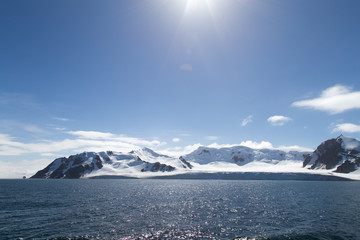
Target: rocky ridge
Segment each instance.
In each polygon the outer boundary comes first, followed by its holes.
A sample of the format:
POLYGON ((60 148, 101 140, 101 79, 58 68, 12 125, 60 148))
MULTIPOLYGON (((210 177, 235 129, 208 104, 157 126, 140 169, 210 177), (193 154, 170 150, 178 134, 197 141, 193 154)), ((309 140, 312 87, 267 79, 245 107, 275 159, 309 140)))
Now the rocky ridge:
POLYGON ((192 165, 184 160, 168 157, 170 156, 162 155, 156 153, 150 149, 146 148, 136 151, 132 151, 126 154, 117 152, 110 151, 95 153, 97 152, 84 152, 80 154, 72 155, 67 158, 64 157, 56 159, 45 168, 39 171, 33 176, 30 178, 81 178, 88 174, 99 172, 99 170, 107 169, 108 173, 115 169, 121 169, 130 172, 170 172, 176 169, 191 169, 192 165))
POLYGON ((336 169, 333 171, 340 173, 348 173, 352 172, 356 170, 360 167, 360 142, 353 138, 347 137, 340 135, 339 137, 327 140, 321 143, 313 153, 306 156, 303 163, 303 167, 307 167, 314 170, 319 169, 336 169))
POLYGON ((265 166, 261 171, 269 172, 274 171, 279 173, 282 172, 313 174, 351 173, 359 169, 360 165, 360 142, 353 138, 341 136, 336 138, 327 140, 320 144, 314 152, 283 151, 276 149, 254 149, 243 146, 236 146, 224 148, 219 148, 200 147, 191 153, 178 158, 156 153, 152 150, 147 148, 127 153, 109 151, 103 152, 85 152, 67 157, 57 158, 46 167, 35 174, 32 178, 79 178, 111 176, 136 177, 154 177, 174 175, 183 175, 185 179, 188 174, 200 174, 210 172, 214 173, 219 172, 244 172, 248 171, 255 172, 260 171, 256 167, 265 166), (316 170, 328 170, 322 172, 316 170), (250 168, 255 166, 255 169, 250 168))

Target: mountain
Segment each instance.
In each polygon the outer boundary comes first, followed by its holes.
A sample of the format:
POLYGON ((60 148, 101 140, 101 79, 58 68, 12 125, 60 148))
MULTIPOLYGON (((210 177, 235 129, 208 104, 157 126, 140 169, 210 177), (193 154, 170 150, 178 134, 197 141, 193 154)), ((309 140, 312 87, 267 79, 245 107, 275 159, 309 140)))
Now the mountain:
POLYGON ((303 163, 303 167, 310 166, 309 169, 336 169, 333 171, 340 173, 348 173, 353 172, 360 167, 360 142, 353 138, 347 137, 340 135, 339 137, 327 140, 321 143, 313 153, 309 155, 305 158, 303 163))
POLYGON ((203 165, 204 164, 208 164, 216 162, 234 163, 240 166, 243 166, 247 164, 255 161, 259 161, 269 163, 277 163, 284 160, 294 160, 303 161, 304 157, 309 153, 303 152, 293 151, 287 152, 279 150, 269 149, 253 149, 248 147, 242 146, 233 146, 235 147, 224 148, 216 149, 218 148, 199 147, 198 149, 191 153, 182 157, 184 159, 189 162, 192 162, 203 165))
POLYGON ((127 153, 109 151, 103 152, 86 152, 56 159, 45 168, 37 172, 32 178, 57 178, 128 177, 142 178, 146 177, 187 178, 205 177, 224 178, 229 177, 241 179, 246 178, 260 177, 257 173, 264 173, 260 176, 266 178, 271 175, 273 179, 288 177, 298 175, 302 178, 315 179, 310 177, 315 175, 343 177, 360 180, 360 174, 343 175, 343 173, 352 173, 360 167, 360 142, 350 137, 340 136, 336 138, 327 140, 320 144, 314 152, 285 151, 274 149, 254 149, 243 146, 237 146, 221 148, 200 147, 194 151, 178 158, 160 154, 150 149, 145 148, 127 153))
POLYGON ((93 176, 102 175, 121 174, 129 177, 135 173, 158 172, 171 172, 177 169, 191 169, 192 165, 184 160, 179 159, 159 154, 145 147, 144 149, 136 151, 132 151, 126 154, 118 152, 109 151, 96 153, 97 152, 84 152, 80 154, 73 155, 66 158, 65 157, 56 159, 45 168, 39 171, 33 176, 30 178, 78 178, 83 177, 86 175, 93 176))

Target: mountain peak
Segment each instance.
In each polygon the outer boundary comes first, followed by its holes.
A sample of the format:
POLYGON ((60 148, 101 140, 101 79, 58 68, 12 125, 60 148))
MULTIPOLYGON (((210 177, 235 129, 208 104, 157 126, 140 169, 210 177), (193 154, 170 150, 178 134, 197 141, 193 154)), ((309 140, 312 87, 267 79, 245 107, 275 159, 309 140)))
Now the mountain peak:
POLYGON ((330 139, 325 141, 319 145, 315 151, 304 160, 303 166, 311 165, 309 169, 332 169, 336 168, 335 172, 348 173, 354 171, 359 167, 360 163, 360 142, 352 137, 343 136, 342 134, 336 138, 330 139))

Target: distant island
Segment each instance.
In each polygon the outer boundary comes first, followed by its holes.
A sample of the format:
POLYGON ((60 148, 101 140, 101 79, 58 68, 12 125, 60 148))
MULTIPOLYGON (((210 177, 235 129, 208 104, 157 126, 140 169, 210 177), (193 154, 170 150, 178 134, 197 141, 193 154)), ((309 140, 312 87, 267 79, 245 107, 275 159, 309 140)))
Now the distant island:
POLYGON ((85 152, 67 157, 58 158, 30 178, 68 179, 87 178, 166 178, 189 179, 262 179, 277 180, 281 179, 292 180, 340 180, 349 179, 360 180, 360 142, 356 139, 340 135, 339 137, 327 140, 321 143, 314 152, 286 151, 274 149, 255 149, 243 146, 236 146, 225 148, 218 148, 200 147, 191 153, 178 158, 159 154, 148 148, 140 149, 125 153, 111 151, 97 152, 85 152))

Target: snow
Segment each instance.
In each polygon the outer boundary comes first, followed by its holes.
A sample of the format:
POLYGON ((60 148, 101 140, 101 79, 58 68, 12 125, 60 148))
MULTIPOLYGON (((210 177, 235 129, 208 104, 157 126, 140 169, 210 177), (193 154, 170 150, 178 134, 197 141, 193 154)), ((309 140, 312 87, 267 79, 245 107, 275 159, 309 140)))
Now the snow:
POLYGON ((287 152, 279 150, 269 149, 254 149, 243 146, 235 146, 228 148, 219 148, 221 149, 213 148, 201 147, 194 151, 194 152, 184 156, 187 161, 194 162, 200 164, 207 164, 213 162, 236 162, 238 166, 245 165, 251 162, 256 161, 261 161, 270 162, 274 160, 278 161, 289 160, 294 160, 303 161, 303 154, 308 152, 301 152, 293 151, 287 152))
MULTIPOLYGON (((330 175, 344 177, 352 179, 360 180, 360 169, 350 174, 342 174, 332 172, 336 169, 326 170, 312 170, 303 167, 303 154, 309 154, 309 152, 291 151, 284 151, 277 149, 255 149, 243 146, 234 146, 230 147, 218 148, 201 147, 189 154, 182 157, 194 167, 190 169, 178 158, 165 155, 159 154, 150 149, 146 148, 133 151, 127 153, 107 151, 108 152, 86 152, 76 155, 70 156, 65 170, 73 166, 75 159, 81 158, 81 166, 94 164, 94 170, 85 173, 84 178, 100 176, 119 176, 141 178, 145 178, 161 176, 167 176, 190 173, 206 173, 229 172, 245 172, 290 173, 300 173, 330 175), (155 163, 164 164, 175 168, 175 170, 162 172, 162 171, 155 172, 149 171, 155 163), (99 157, 103 166, 100 170, 96 164, 99 157), (148 170, 144 172, 143 169, 148 170)), ((359 142, 350 138, 344 138, 343 144, 346 149, 358 149, 360 146, 359 142)), ((59 158, 54 161, 49 169, 48 176, 65 162, 67 158, 59 158)), ((316 160, 317 155, 313 154, 310 164, 316 160)), ((78 162, 74 167, 79 165, 78 162)))
POLYGON ((353 138, 349 137, 342 136, 341 139, 342 137, 342 147, 346 150, 356 150, 360 152, 360 142, 353 138))

